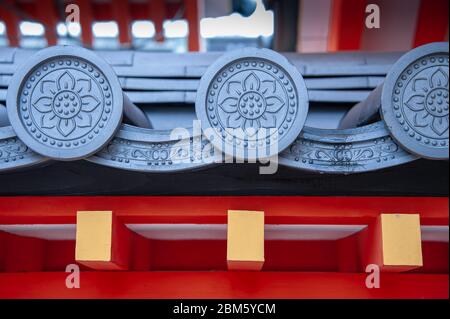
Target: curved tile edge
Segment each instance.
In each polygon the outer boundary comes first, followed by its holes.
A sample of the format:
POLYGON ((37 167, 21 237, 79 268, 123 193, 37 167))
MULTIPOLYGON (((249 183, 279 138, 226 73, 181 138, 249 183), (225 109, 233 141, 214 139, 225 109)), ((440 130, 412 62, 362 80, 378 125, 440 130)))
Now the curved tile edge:
MULTIPOLYGON (((338 130, 321 129, 306 127, 293 144, 277 156, 279 164, 293 168, 320 173, 347 174, 367 172, 404 164, 420 158, 405 151, 392 139, 383 122, 378 122, 366 126, 353 129, 338 130)), ((113 139, 101 150, 95 154, 84 159, 90 162, 119 169, 151 173, 176 172, 191 171, 218 165, 223 161, 223 155, 213 148, 212 144, 198 134, 192 136, 192 129, 185 129, 189 137, 181 138, 174 138, 170 136, 170 131, 162 131, 140 128, 123 124, 113 139)), ((0 172, 9 172, 14 170, 25 169, 51 160, 37 154, 27 147, 15 134, 11 127, 2 127, 0 131, 0 172)))
POLYGON ((355 129, 339 130, 322 130, 310 128, 305 128, 303 132, 289 148, 280 154, 280 164, 291 167, 321 173, 348 174, 373 171, 403 164, 413 161, 420 158, 403 150, 392 138, 385 127, 383 122, 376 123, 355 129))
POLYGON ((33 151, 18 138, 10 125, 6 127, 0 127, 0 173, 9 172, 36 166, 50 161, 49 159, 38 154, 33 151))

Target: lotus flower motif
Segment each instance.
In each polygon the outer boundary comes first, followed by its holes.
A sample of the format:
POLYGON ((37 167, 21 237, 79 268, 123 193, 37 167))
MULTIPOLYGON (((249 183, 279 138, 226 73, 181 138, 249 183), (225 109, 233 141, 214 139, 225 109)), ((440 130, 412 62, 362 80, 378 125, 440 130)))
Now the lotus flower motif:
POLYGON ((281 97, 273 94, 276 92, 276 80, 267 80, 261 81, 255 73, 251 72, 241 81, 231 81, 227 83, 227 97, 218 104, 220 108, 227 113, 226 124, 228 128, 241 128, 245 131, 252 127, 256 132, 261 128, 273 128, 277 126, 277 114, 283 107, 285 103, 281 97))
POLYGON ((87 128, 92 127, 93 123, 91 113, 100 105, 100 101, 90 93, 92 88, 91 79, 87 78, 78 79, 69 71, 65 71, 55 80, 48 80, 42 81, 40 85, 42 94, 36 100, 32 102, 32 106, 41 114, 40 123, 41 127, 45 129, 52 129, 56 127, 59 133, 65 137, 69 136, 77 127, 82 128, 87 128))
POLYGON ((438 68, 429 78, 423 77, 414 79, 412 90, 415 93, 404 103, 408 108, 414 112, 414 125, 418 127, 430 127, 438 136, 442 136, 449 129, 449 92, 448 88, 449 82, 448 74, 441 68, 438 68))

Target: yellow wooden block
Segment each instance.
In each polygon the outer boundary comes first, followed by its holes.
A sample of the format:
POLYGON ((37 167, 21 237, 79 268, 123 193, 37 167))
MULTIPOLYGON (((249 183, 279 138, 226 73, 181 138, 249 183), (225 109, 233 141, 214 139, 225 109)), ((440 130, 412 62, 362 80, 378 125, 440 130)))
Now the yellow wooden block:
POLYGON ((109 262, 112 258, 112 242, 113 218, 112 211, 79 211, 77 214, 76 241, 76 260, 81 262, 84 261, 98 261, 109 262))
POLYGON ((228 210, 228 217, 227 240, 227 255, 228 269, 233 270, 259 270, 262 268, 264 261, 264 212, 260 211, 246 211, 228 210))
POLYGON ((422 256, 421 239, 420 218, 419 214, 381 214, 382 255, 384 268, 398 268, 405 270, 421 267, 423 264, 422 256))

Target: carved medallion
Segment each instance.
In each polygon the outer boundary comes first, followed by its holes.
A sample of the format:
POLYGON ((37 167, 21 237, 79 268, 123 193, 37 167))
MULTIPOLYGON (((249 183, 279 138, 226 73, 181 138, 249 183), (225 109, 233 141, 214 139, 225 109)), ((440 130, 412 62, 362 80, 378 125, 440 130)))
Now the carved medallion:
POLYGON ((121 121, 123 104, 122 92, 118 80, 110 66, 94 54, 85 49, 76 47, 52 47, 39 52, 30 59, 15 74, 8 92, 7 103, 8 113, 14 129, 23 142, 36 152, 54 159, 65 160, 72 160, 86 157, 101 149, 113 136, 117 130, 121 121))
POLYGON ((301 74, 284 57, 277 53, 266 49, 245 49, 232 52, 221 57, 210 67, 202 78, 197 94, 196 105, 197 116, 201 121, 203 130, 212 128, 207 136, 216 148, 228 155, 244 159, 269 157, 282 151, 292 143, 300 133, 305 121, 308 110, 308 98, 305 84, 301 74))
POLYGON ((449 68, 448 43, 433 43, 413 50, 404 55, 395 65, 388 75, 383 91, 382 102, 382 115, 391 133, 401 146, 414 154, 431 159, 448 159, 449 153, 449 68))

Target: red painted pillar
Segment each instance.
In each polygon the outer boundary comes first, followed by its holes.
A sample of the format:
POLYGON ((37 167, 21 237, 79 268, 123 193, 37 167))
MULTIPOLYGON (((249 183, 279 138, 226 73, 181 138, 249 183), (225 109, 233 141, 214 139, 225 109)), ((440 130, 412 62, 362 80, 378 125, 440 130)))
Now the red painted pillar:
POLYGON ((19 46, 20 35, 19 34, 19 20, 18 16, 9 9, 9 7, 13 6, 13 2, 10 0, 5 0, 0 5, 0 19, 4 21, 6 27, 6 31, 9 42, 9 46, 15 47, 19 46))
POLYGON ((35 7, 37 19, 44 25, 45 29, 45 36, 47 40, 48 45, 57 45, 56 25, 58 21, 57 14, 55 9, 53 0, 41 0, 35 3, 35 7))
POLYGON ((149 15, 155 26, 155 31, 156 37, 155 37, 157 41, 162 41, 164 40, 163 31, 163 24, 164 20, 166 17, 166 8, 164 0, 151 0, 149 3, 149 15))
POLYGON ((199 18, 200 20, 199 7, 199 0, 183 0, 185 8, 185 18, 187 19, 189 27, 188 45, 189 51, 200 51, 200 23, 199 18))
POLYGON ((113 0, 111 4, 112 4, 113 19, 118 23, 119 31, 119 40, 122 46, 131 46, 131 31, 130 33, 131 17, 127 1, 119 0, 113 0))
POLYGON ((93 42, 93 38, 92 27, 93 19, 94 17, 90 0, 77 0, 76 2, 79 7, 80 11, 80 20, 81 32, 82 32, 81 36, 83 45, 87 47, 91 47, 93 42))
POLYGON ((364 28, 365 11, 366 5, 366 0, 334 0, 332 4, 331 19, 328 42, 328 51, 355 50, 359 50, 361 46, 362 36, 364 28))
POLYGON ((414 47, 422 45, 427 43, 441 41, 445 41, 447 35, 449 24, 449 18, 448 14, 449 8, 449 0, 422 0, 419 11, 414 42, 413 45, 414 47))

